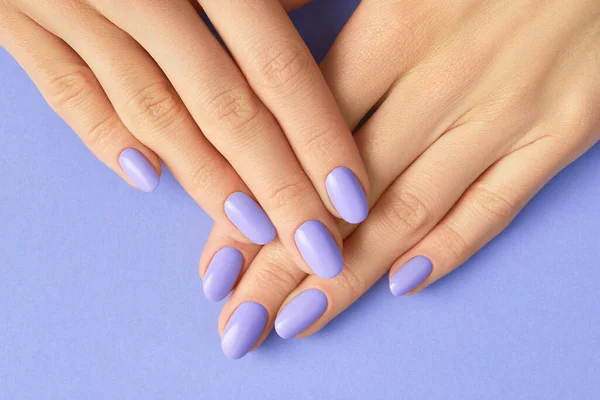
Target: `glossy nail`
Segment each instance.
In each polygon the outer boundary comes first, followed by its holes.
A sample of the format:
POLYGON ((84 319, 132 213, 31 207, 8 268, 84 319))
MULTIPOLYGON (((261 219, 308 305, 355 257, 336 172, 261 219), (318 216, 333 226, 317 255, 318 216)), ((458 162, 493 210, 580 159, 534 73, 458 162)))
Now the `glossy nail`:
POLYGON ((263 245, 267 244, 275 238, 276 234, 276 230, 267 215, 257 202, 248 195, 241 192, 237 192, 230 195, 225 202, 224 206, 225 212, 230 221, 251 241, 256 244, 263 245))
POLYGON ((411 259, 392 276, 389 283, 390 289, 394 296, 399 296, 407 294, 418 286, 431 274, 433 267, 432 262, 426 257, 422 256, 418 256, 411 259))
POLYGON ((365 193, 360 183, 352 171, 345 167, 340 167, 333 170, 326 178, 326 188, 330 199, 342 219, 349 223, 357 224, 365 220, 368 214, 368 205, 365 193))
POLYGON ((324 293, 316 289, 310 289, 303 292, 293 299, 278 315, 275 322, 275 329, 278 335, 284 339, 292 338, 301 333, 313 324, 325 311, 328 305, 327 298, 324 293))
POLYGON ((342 271, 344 263, 341 251, 325 225, 313 219, 302 224, 296 231, 294 236, 297 247, 300 253, 305 261, 314 273, 323 278, 330 279, 336 277, 342 271))
POLYGON ((158 187, 159 181, 159 177, 154 168, 142 153, 133 148, 127 148, 120 153, 119 160, 120 166, 132 182, 141 190, 145 192, 152 192, 158 187))
POLYGON ((267 320, 267 311, 261 304, 254 302, 247 302, 241 304, 233 313, 223 333, 221 340, 221 347, 226 356, 231 359, 239 359, 248 353, 252 348, 264 330, 267 320))
POLYGON ((242 268, 243 262, 243 257, 241 252, 234 248, 227 247, 217 251, 210 262, 203 281, 203 290, 205 295, 209 300, 217 302, 225 298, 230 293, 232 288, 235 283, 242 268))

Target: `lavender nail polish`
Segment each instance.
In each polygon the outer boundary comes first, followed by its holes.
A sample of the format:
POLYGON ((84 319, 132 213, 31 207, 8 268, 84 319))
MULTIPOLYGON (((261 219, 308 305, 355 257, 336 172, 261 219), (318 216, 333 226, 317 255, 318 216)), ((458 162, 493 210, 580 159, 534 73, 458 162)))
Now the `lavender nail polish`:
POLYGON ((159 176, 153 167, 142 153, 133 148, 127 148, 120 153, 119 160, 120 166, 133 183, 141 190, 145 192, 152 192, 158 187, 159 181, 159 176))
POLYGON ((342 254, 337 244, 324 224, 315 220, 311 220, 302 224, 296 231, 294 236, 297 247, 300 253, 305 261, 315 274, 323 278, 330 279, 336 277, 342 271, 344 264, 342 254))
POLYGON ((391 292, 395 296, 405 295, 421 284, 432 272, 433 266, 431 262, 427 257, 421 256, 417 256, 410 260, 395 273, 391 278, 389 284, 391 292))
POLYGON ((222 300, 228 295, 236 281, 243 265, 243 257, 240 251, 234 248, 223 248, 216 252, 211 261, 204 277, 203 290, 206 297, 210 300, 216 302, 222 300))
POLYGON ((230 221, 251 241, 256 244, 263 245, 267 244, 273 240, 276 236, 276 232, 275 228, 266 214, 259 204, 247 194, 240 192, 235 192, 229 196, 225 202, 224 207, 225 212, 230 221))
POLYGON ((352 171, 345 167, 340 167, 333 170, 326 178, 326 188, 330 199, 342 219, 349 223, 357 224, 365 220, 368 214, 368 205, 365 193, 360 183, 352 171))
POLYGON ((278 335, 284 339, 292 338, 301 333, 313 324, 325 311, 328 305, 327 298, 324 293, 316 289, 310 289, 303 292, 293 299, 278 315, 275 322, 275 329, 278 335))
POLYGON ((223 333, 221 340, 221 347, 226 356, 231 359, 239 359, 248 353, 252 348, 264 330, 267 320, 267 311, 261 304, 254 302, 247 302, 241 304, 233 313, 223 333))

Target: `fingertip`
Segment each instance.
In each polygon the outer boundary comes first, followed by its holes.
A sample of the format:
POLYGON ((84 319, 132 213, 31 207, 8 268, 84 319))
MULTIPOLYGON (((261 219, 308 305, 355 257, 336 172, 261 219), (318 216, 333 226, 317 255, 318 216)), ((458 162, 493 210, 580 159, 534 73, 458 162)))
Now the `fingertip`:
POLYGON ((142 152, 134 148, 126 148, 119 154, 119 164, 126 175, 136 187, 143 191, 143 192, 150 193, 154 191, 159 187, 160 177, 154 167, 145 156, 142 152))
POLYGON ((346 167, 338 167, 331 171, 328 175, 325 182, 328 195, 330 200, 340 217, 347 222, 353 224, 358 224, 362 222, 367 218, 369 210, 366 194, 361 184, 353 171, 346 167))

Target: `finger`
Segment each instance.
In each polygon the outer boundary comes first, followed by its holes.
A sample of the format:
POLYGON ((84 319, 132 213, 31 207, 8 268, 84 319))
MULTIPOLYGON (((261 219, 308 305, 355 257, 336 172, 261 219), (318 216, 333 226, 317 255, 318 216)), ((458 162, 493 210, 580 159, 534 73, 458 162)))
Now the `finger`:
POLYGON ((139 44, 123 31, 92 10, 73 7, 72 12, 77 13, 79 23, 57 24, 54 20, 43 15, 34 15, 69 43, 92 68, 112 102, 122 121, 139 140, 156 152, 186 190, 223 228, 228 235, 240 242, 269 243, 276 235, 275 229, 264 212, 252 198, 249 190, 236 172, 227 161, 205 138, 165 75, 139 44), (235 219, 229 218, 224 207, 227 202, 235 210, 246 210, 245 214, 235 219), (85 30, 81 26, 85 20, 85 30))
POLYGON ((235 288, 235 284, 255 257, 261 247, 257 245, 249 243, 241 243, 232 238, 215 224, 206 243, 199 264, 199 271, 203 281, 203 290, 206 297, 210 300, 215 302, 222 300, 235 288))
POLYGON ((322 199, 332 213, 350 223, 360 223, 366 218, 368 211, 365 190, 369 188, 368 178, 354 140, 320 71, 310 52, 281 5, 272 0, 259 0, 250 2, 198 0, 204 9, 230 50, 253 90, 276 118, 302 166, 322 199))
MULTIPOLYGON (((395 262, 390 271, 390 288, 393 294, 397 296, 418 292, 449 273, 462 264, 506 227, 527 203, 551 178, 572 161, 572 155, 566 152, 572 147, 563 144, 553 136, 544 136, 539 140, 510 154, 499 161, 475 182, 466 192, 450 213, 424 238, 395 262)), ((553 127, 543 127, 549 130, 553 127)))
POLYGON ((97 158, 118 174, 131 185, 147 192, 153 191, 158 185, 161 170, 160 161, 154 153, 135 138, 123 124, 93 73, 84 61, 64 42, 24 15, 19 15, 11 28, 6 31, 7 38, 5 46, 26 71, 53 109, 68 123, 97 158))
POLYGON ((242 357, 261 343, 268 335, 273 325, 279 305, 285 298, 307 275, 295 265, 284 246, 276 240, 263 248, 252 262, 252 267, 247 270, 243 280, 238 285, 224 305, 219 318, 218 328, 221 336, 221 347, 226 356, 231 359, 237 359, 242 357), (259 325, 255 320, 257 314, 261 317, 259 325), (238 329, 232 329, 235 325, 238 329))
POLYGON ((278 334, 285 338, 308 335, 314 333, 355 301, 383 275, 397 256, 412 247, 436 225, 452 207, 469 186, 500 154, 501 150, 492 139, 493 132, 484 132, 488 127, 466 124, 441 137, 396 180, 378 201, 367 220, 346 240, 344 253, 346 264, 344 271, 335 279, 329 282, 308 276, 284 302, 275 324, 278 334), (469 160, 469 165, 465 166, 465 160, 469 160))
MULTIPOLYGON (((152 56, 163 69, 208 139, 236 170, 260 203, 277 229, 280 238, 299 266, 308 272, 327 277, 336 276, 343 267, 340 248, 342 244, 333 217, 327 210, 296 159, 276 120, 254 94, 236 65, 224 51, 188 2, 177 4, 151 1, 142 10, 135 3, 128 3, 128 13, 118 12, 107 6, 103 12, 132 35, 152 56), (144 21, 138 21, 139 15, 144 15, 144 21), (180 40, 191 36, 196 40, 180 40)), ((239 199, 235 198, 225 202, 225 213, 234 219, 252 219, 234 203, 239 199)))

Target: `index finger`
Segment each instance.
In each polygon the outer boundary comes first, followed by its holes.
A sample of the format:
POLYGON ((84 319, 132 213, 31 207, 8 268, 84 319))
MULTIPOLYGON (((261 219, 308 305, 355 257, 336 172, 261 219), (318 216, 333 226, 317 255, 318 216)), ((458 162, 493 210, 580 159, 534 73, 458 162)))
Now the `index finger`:
POLYGON ((198 0, 225 42, 253 90, 276 118, 287 138, 297 158, 330 212, 350 223, 360 223, 366 218, 368 211, 366 196, 369 186, 367 173, 352 135, 314 59, 280 3, 274 0, 238 1, 225 0, 221 1, 198 0))

